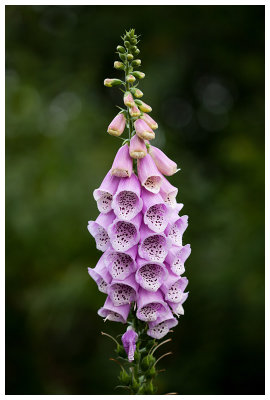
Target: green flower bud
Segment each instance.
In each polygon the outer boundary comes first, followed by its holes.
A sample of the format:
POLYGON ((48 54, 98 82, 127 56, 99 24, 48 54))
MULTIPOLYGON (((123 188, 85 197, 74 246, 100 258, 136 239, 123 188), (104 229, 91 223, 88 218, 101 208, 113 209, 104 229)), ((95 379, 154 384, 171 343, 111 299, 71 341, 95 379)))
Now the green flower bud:
POLYGON ((143 79, 145 76, 145 74, 143 72, 139 71, 133 71, 133 75, 137 78, 139 79, 143 79))
POLYGON ((115 348, 115 352, 116 352, 118 356, 125 358, 126 357, 126 353, 123 346, 118 344, 116 350, 115 348))
POLYGON ((134 50, 135 55, 137 55, 141 52, 140 51, 137 47, 136 50, 134 50))
POLYGON ((127 56, 127 60, 130 61, 134 60, 133 59, 133 55, 132 54, 128 54, 127 56))
POLYGON ((131 91, 133 95, 137 98, 141 98, 143 95, 143 93, 140 89, 136 88, 131 88, 131 91))
POLYGON ((123 84, 123 82, 121 80, 117 79, 110 79, 108 78, 104 80, 104 86, 109 87, 117 86, 123 84))
POLYGON ((131 46, 129 41, 125 41, 124 43, 125 47, 129 49, 130 47, 131 46))
POLYGON ((134 83, 136 79, 133 75, 129 74, 128 76, 127 74, 126 81, 129 83, 134 83))
POLYGON ((128 373, 124 370, 121 370, 119 377, 119 379, 121 382, 122 383, 126 385, 127 385, 131 382, 131 378, 128 373))
POLYGON ((156 374, 156 370, 154 366, 152 366, 148 371, 147 370, 145 374, 146 376, 147 377, 151 378, 154 377, 156 374))
POLYGON ((117 45, 117 51, 120 53, 125 53, 125 48, 124 47, 119 45, 118 47, 117 45))
POLYGON ((154 388, 152 381, 149 382, 145 384, 145 388, 144 393, 147 394, 154 394, 155 389, 154 388))
POLYGON ((131 386, 134 391, 138 391, 140 387, 140 385, 138 381, 134 378, 133 377, 132 384, 131 386))
POLYGON ((137 67, 141 65, 141 60, 139 59, 134 60, 132 62, 132 66, 137 66, 137 67))
POLYGON ((137 39, 133 37, 132 36, 130 40, 131 44, 136 45, 137 43, 137 39))
POLYGON ((126 60, 126 54, 121 54, 120 52, 119 57, 120 59, 125 62, 126 60))
POLYGON ((153 365, 156 360, 154 356, 150 354, 149 354, 143 358, 141 365, 142 370, 145 371, 146 371, 153 366, 153 365))
POLYGON ((124 64, 123 63, 119 61, 115 61, 114 64, 114 68, 119 70, 123 70, 124 68, 124 64))

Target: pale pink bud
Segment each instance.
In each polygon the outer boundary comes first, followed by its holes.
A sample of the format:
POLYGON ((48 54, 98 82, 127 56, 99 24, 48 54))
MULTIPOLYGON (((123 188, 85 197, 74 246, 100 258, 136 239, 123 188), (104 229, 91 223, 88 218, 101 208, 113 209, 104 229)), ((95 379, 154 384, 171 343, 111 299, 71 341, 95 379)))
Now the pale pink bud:
POLYGON ((129 92, 125 92, 124 97, 124 103, 127 107, 131 107, 135 106, 134 100, 131 93, 129 92))
POLYGON ((158 128, 158 124, 147 114, 144 113, 141 117, 141 119, 145 121, 152 130, 154 130, 158 128))
POLYGON ((112 79, 108 78, 104 80, 104 86, 109 87, 117 86, 122 84, 123 82, 121 80, 117 79, 112 79))
POLYGON ((132 106, 134 107, 129 108, 129 113, 131 116, 132 117, 136 117, 140 116, 140 111, 136 105, 132 106))
POLYGON ((141 119, 139 119, 134 122, 135 129, 138 136, 142 139, 151 140, 155 138, 155 134, 151 128, 150 128, 146 122, 141 119))
POLYGON ((145 157, 147 153, 147 149, 144 140, 143 140, 137 136, 137 134, 131 138, 129 149, 129 153, 132 158, 139 159, 145 157))
POLYGON ((126 177, 130 177, 132 173, 133 163, 132 159, 129 154, 129 148, 127 144, 126 144, 120 148, 117 153, 114 160, 111 170, 111 174, 115 176, 123 178, 126 177))
POLYGON ((126 78, 126 82, 130 83, 134 83, 136 80, 135 76, 131 75, 130 73, 126 78))
POLYGON ((110 135, 119 137, 123 132, 125 128, 126 121, 123 113, 120 113, 114 118, 108 127, 107 131, 110 135))
POLYGON ((170 176, 174 174, 178 171, 177 166, 177 164, 166 156, 161 150, 154 146, 150 146, 150 150, 149 153, 155 162, 156 165, 158 169, 163 175, 170 176))

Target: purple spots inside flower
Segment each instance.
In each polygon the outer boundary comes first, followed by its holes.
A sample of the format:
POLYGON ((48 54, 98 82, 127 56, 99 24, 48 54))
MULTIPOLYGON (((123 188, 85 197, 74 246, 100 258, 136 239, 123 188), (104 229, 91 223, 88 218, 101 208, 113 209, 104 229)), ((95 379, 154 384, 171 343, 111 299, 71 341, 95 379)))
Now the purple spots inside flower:
POLYGON ((163 204, 158 204, 151 206, 147 211, 144 218, 145 223, 147 224, 149 228, 156 232, 163 232, 165 229, 168 223, 166 220, 166 212, 167 210, 165 205, 163 204))
POLYGON ((162 283, 162 278, 164 278, 165 273, 163 268, 159 265, 158 264, 154 264, 148 263, 150 264, 146 264, 139 269, 136 274, 136 279, 139 284, 145 289, 154 292, 158 290, 162 283))
POLYGON ((183 263, 182 263, 180 258, 177 256, 176 256, 171 266, 171 269, 175 274, 180 276, 181 275, 185 272, 185 268, 183 263))
POLYGON ((118 252, 113 252, 109 257, 109 263, 110 261, 109 269, 112 276, 115 279, 123 280, 124 279, 132 273, 134 266, 134 262, 131 257, 127 254, 118 252))
POLYGON ((118 221, 115 225, 113 229, 113 232, 111 236, 111 243, 115 250, 119 251, 123 251, 127 250, 133 246, 137 243, 139 239, 136 228, 132 223, 123 221, 118 221))
POLYGON ((178 223, 176 223, 172 225, 169 231, 168 236, 172 241, 175 245, 182 246, 182 236, 181 232, 178 227, 177 224, 178 223))
POLYGON ((140 210, 141 212, 141 208, 139 208, 139 199, 137 195, 133 192, 131 191, 121 191, 116 197, 116 202, 114 210, 119 219, 129 220, 135 217, 140 210))
POLYGON ((176 282, 171 286, 166 294, 166 300, 170 301, 174 303, 178 303, 182 300, 183 296, 183 292, 181 289, 181 284, 179 279, 177 282, 176 282))
POLYGON ((123 319, 121 315, 115 312, 109 311, 105 318, 107 320, 108 320, 116 322, 123 322, 123 319))
POLYGON ((108 287, 108 283, 106 283, 101 277, 100 279, 97 283, 99 291, 105 293, 107 293, 108 287))
POLYGON ((148 335, 156 339, 160 339, 166 335, 169 331, 169 327, 166 321, 164 321, 160 323, 153 327, 148 330, 148 335))
POLYGON ((146 238, 141 245, 141 257, 148 259, 152 261, 163 262, 167 254, 166 245, 166 239, 164 236, 158 235, 153 235, 146 238))
POLYGON ((143 184, 144 187, 151 192, 156 194, 157 193, 159 192, 161 184, 162 184, 162 178, 159 176, 151 176, 146 179, 146 180, 143 184))
POLYGON ((138 309, 137 315, 138 319, 139 319, 143 321, 154 321, 157 319, 159 312, 163 310, 163 306, 159 303, 150 303, 146 305, 139 310, 138 309))
POLYGON ((174 193, 171 193, 167 194, 164 198, 164 202, 171 207, 175 207, 176 203, 176 197, 174 193))
POLYGON ((109 247, 110 241, 109 237, 106 231, 103 227, 99 226, 98 226, 96 231, 95 238, 97 249, 104 251, 109 247))
POLYGON ((136 298, 136 292, 133 288, 128 285, 123 284, 119 283, 116 283, 110 286, 110 296, 112 300, 114 305, 117 306, 128 304, 135 300, 136 298))
POLYGON ((100 190, 99 193, 100 196, 98 200, 97 199, 97 204, 98 210, 102 213, 107 213, 110 211, 111 211, 112 196, 109 192, 103 191, 100 190))

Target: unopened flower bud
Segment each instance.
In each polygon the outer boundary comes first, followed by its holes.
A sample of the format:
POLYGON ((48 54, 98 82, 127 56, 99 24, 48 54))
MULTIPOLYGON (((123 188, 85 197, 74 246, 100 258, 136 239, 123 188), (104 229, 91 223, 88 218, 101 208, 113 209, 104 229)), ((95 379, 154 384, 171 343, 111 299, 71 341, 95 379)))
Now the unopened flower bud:
POLYGON ((154 146, 151 146, 150 149, 149 153, 155 162, 156 165, 158 169, 163 175, 170 176, 174 174, 178 171, 177 166, 177 164, 165 155, 161 150, 154 146))
POLYGON ((126 60, 126 54, 124 54, 120 53, 119 56, 119 57, 124 63, 126 60))
POLYGON ((135 129, 138 136, 142 139, 151 140, 155 138, 155 134, 153 130, 149 127, 147 123, 141 119, 139 119, 134 122, 135 129))
POLYGON ((152 111, 152 108, 148 105, 142 101, 140 100, 136 100, 136 102, 138 105, 141 111, 146 112, 147 112, 147 113, 152 111))
POLYGON ((127 56, 127 60, 130 61, 134 60, 132 59, 134 58, 132 54, 128 54, 127 56))
POLYGON ((124 98, 124 103, 127 107, 131 107, 135 106, 135 103, 131 93, 127 91, 126 93, 125 91, 124 98))
POLYGON ((135 105, 130 108, 129 109, 129 113, 131 116, 132 117, 136 117, 140 116, 141 113, 140 112, 139 108, 134 104, 135 105))
POLYGON ((131 88, 131 91, 133 95, 137 98, 141 98, 143 95, 143 93, 140 89, 136 88, 131 88))
POLYGON ((134 60, 132 62, 132 66, 136 66, 136 67, 141 65, 141 60, 139 59, 134 60))
POLYGON ((123 63, 119 61, 115 61, 114 64, 114 68, 120 70, 118 69, 123 70, 124 68, 124 64, 123 63))
POLYGON ((120 113, 114 118, 108 127, 107 131, 110 135, 119 137, 123 132, 125 128, 126 121, 123 113, 120 113))
POLYGON ((151 118, 148 114, 144 113, 141 117, 141 119, 145 121, 149 126, 152 130, 154 130, 158 128, 158 125, 155 120, 151 118))
POLYGON ((131 363, 134 359, 134 353, 136 349, 136 342, 138 338, 138 334, 129 326, 127 329, 127 330, 123 335, 121 339, 125 350, 128 356, 129 363, 130 361, 131 363))
POLYGON ((150 354, 149 354, 143 358, 142 361, 141 366, 142 370, 146 371, 147 370, 152 367, 156 360, 154 356, 150 354))
POLYGON ((139 71, 133 71, 133 75, 137 78, 139 79, 143 79, 145 76, 145 74, 143 72, 139 71))
POLYGON ((126 385, 127 385, 131 382, 131 378, 127 372, 125 371, 127 370, 122 369, 119 376, 120 382, 126 385))
POLYGON ((147 153, 147 149, 144 140, 138 137, 137 133, 136 135, 133 136, 130 141, 129 152, 130 156, 135 159, 139 159, 145 157, 147 153))
POLYGON ((134 75, 129 74, 128 76, 127 74, 126 81, 129 83, 134 83, 136 79, 134 75))
POLYGON ((137 55, 141 52, 140 51, 136 46, 136 49, 134 51, 135 55, 137 55))
POLYGON ((120 147, 115 157, 111 170, 111 175, 113 175, 121 178, 130 177, 132 173, 133 163, 132 159, 129 154, 129 147, 126 143, 124 146, 120 147))
POLYGON ((117 45, 117 51, 121 53, 125 53, 125 48, 124 47, 119 45, 118 47, 117 45))
POLYGON ((118 86, 116 85, 121 85, 123 82, 121 80, 117 79, 112 79, 108 78, 104 80, 104 86, 109 87, 118 86))
POLYGON ((137 44, 137 39, 135 38, 131 38, 130 41, 133 45, 137 44))
POLYGON ((131 46, 129 41, 125 41, 124 43, 125 47, 129 49, 130 47, 131 46))

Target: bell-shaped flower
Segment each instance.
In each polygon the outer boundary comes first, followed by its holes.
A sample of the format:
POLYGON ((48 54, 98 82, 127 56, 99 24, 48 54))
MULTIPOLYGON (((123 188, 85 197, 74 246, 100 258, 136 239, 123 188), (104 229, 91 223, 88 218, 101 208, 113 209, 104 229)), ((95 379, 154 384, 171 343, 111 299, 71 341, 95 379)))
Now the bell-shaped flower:
POLYGON ((135 131, 136 129, 136 134, 142 139, 151 140, 155 138, 155 134, 154 132, 145 121, 141 119, 137 119, 134 123, 135 131))
POLYGON ((169 274, 166 280, 161 287, 161 289, 165 296, 165 300, 174 303, 179 303, 183 297, 184 295, 185 297, 184 291, 187 285, 188 285, 188 281, 186 277, 180 277, 173 274, 169 274))
POLYGON ((149 153, 155 162, 156 165, 158 169, 163 175, 170 176, 174 174, 178 171, 177 166, 177 164, 165 155, 161 150, 156 147, 151 145, 149 153))
POLYGON ((113 279, 124 280, 132 273, 136 270, 136 262, 135 262, 137 254, 137 246, 134 246, 124 252, 118 252, 111 248, 108 249, 105 254, 105 263, 113 279))
POLYGON ((141 186, 139 181, 136 175, 133 172, 130 178, 123 178, 121 179, 116 193, 113 198, 112 204, 111 205, 114 212, 118 218, 124 220, 128 221, 132 219, 142 210, 143 202, 140 196, 141 194, 141 186))
POLYGON ((96 264, 95 268, 88 268, 88 272, 91 277, 96 283, 98 287, 99 291, 100 291, 107 294, 108 292, 108 285, 112 282, 112 278, 109 272, 106 267, 104 260, 105 252, 96 264))
POLYGON ((139 159, 145 157, 147 154, 147 149, 144 140, 138 137, 136 133, 131 139, 130 141, 129 152, 130 156, 135 159, 139 159))
POLYGON ((150 229, 157 233, 163 232, 167 226, 168 222, 168 218, 169 212, 167 207, 165 203, 160 194, 154 194, 143 188, 142 191, 143 206, 144 222, 150 229))
POLYGON ((138 268, 136 272, 135 279, 139 283, 141 287, 149 291, 156 292, 167 278, 168 272, 164 264, 157 262, 150 262, 140 258, 137 258, 137 264, 138 268))
POLYGON ((103 252, 107 250, 107 249, 110 245, 110 241, 109 236, 107 232, 109 227, 115 219, 115 216, 112 210, 110 212, 106 214, 102 214, 102 213, 97 217, 96 221, 89 221, 88 223, 88 227, 87 227, 90 233, 94 238, 96 242, 96 245, 97 249, 103 251, 103 252))
POLYGON ((136 342, 138 338, 138 334, 133 330, 131 326, 129 326, 126 331, 123 335, 121 339, 123 344, 124 349, 128 357, 129 362, 132 362, 134 359, 134 355, 136 348, 136 342))
POLYGON ((127 144, 123 145, 125 146, 120 147, 115 157, 114 161, 112 165, 111 172, 112 175, 123 178, 131 176, 133 167, 133 161, 129 154, 129 148, 127 144))
POLYGON ((121 306, 115 306, 109 296, 108 296, 105 301, 104 306, 99 309, 98 311, 98 315, 104 318, 111 321, 125 323, 127 322, 127 318, 130 310, 130 304, 126 304, 121 306))
POLYGON ((136 315, 138 319, 148 322, 157 320, 157 318, 161 316, 167 312, 169 308, 163 297, 162 292, 159 290, 155 292, 151 292, 144 289, 140 288, 138 292, 137 309, 136 315))
POLYGON ((188 292, 184 292, 182 297, 181 298, 180 302, 176 303, 175 303, 168 301, 168 304, 172 310, 172 311, 178 318, 180 315, 184 315, 184 309, 182 304, 185 302, 188 297, 188 292))
POLYGON ((185 272, 185 268, 184 264, 186 260, 189 256, 191 252, 191 249, 189 243, 184 246, 179 248, 178 246, 172 246, 170 249, 166 258, 166 261, 169 265, 173 273, 179 276, 183 274, 185 272))
POLYGON ((158 234, 150 230, 146 225, 142 223, 141 227, 140 232, 141 237, 139 246, 138 251, 140 257, 150 261, 158 262, 162 263, 165 259, 171 246, 171 243, 162 232, 158 234))
POLYGON ((175 213, 174 213, 170 215, 170 217, 169 222, 167 228, 165 229, 165 233, 170 240, 171 240, 173 244, 178 246, 182 246, 182 238, 183 234, 188 226, 188 216, 186 215, 180 217, 175 213))
POLYGON ((178 189, 171 184, 165 177, 163 177, 162 184, 160 188, 160 193, 166 204, 172 208, 175 208, 177 204, 176 197, 178 193, 178 189))
POLYGON ((147 123, 148 126, 153 130, 154 130, 158 129, 158 125, 155 120, 148 115, 149 114, 144 113, 143 114, 140 118, 147 123))
POLYGON ((95 201, 96 199, 98 210, 102 213, 107 213, 111 211, 112 209, 111 205, 113 197, 117 189, 120 179, 115 176, 112 176, 110 171, 109 171, 102 182, 99 188, 94 190, 93 194, 95 201))
POLYGON ((132 220, 128 221, 124 221, 117 218, 114 221, 108 228, 108 232, 112 246, 116 251, 124 252, 132 247, 138 243, 140 238, 140 233, 139 231, 142 217, 140 212, 132 220))
POLYGON ((108 288, 108 294, 113 302, 114 306, 119 306, 127 304, 129 304, 137 299, 137 291, 139 286, 137 282, 135 280, 134 274, 131 274, 123 281, 115 279, 112 280, 110 285, 108 288))
POLYGON ((125 117, 123 113, 119 113, 112 121, 109 125, 107 131, 110 135, 118 137, 119 136, 123 133, 124 129, 125 129, 126 123, 125 117))
POLYGON ((125 91, 124 98, 124 103, 127 107, 131 107, 135 105, 135 103, 132 95, 128 90, 126 93, 125 91))
POLYGON ((147 190, 155 194, 159 192, 161 186, 164 179, 162 175, 158 170, 153 160, 149 154, 148 154, 143 158, 138 160, 137 168, 138 172, 138 176, 141 183, 147 190))
POLYGON ((164 337, 169 331, 171 328, 175 327, 178 323, 177 319, 175 318, 174 317, 170 310, 168 310, 167 313, 159 317, 158 318, 157 320, 153 322, 149 322, 148 326, 149 328, 147 332, 148 335, 156 339, 160 339, 164 337))

